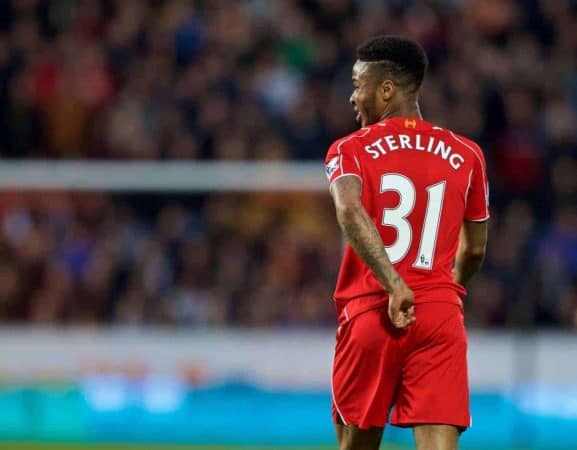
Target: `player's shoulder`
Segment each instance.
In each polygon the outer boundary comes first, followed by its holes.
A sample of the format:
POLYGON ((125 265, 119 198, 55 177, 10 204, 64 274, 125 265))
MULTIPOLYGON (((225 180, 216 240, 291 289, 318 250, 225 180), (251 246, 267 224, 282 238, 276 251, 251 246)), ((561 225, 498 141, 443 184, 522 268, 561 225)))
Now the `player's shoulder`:
POLYGON ((484 156, 482 148, 474 141, 449 129, 438 128, 444 132, 460 146, 463 148, 467 149, 473 153, 477 157, 484 161, 484 156))
POLYGON ((363 127, 347 135, 335 140, 331 145, 329 151, 334 151, 339 153, 345 148, 353 147, 358 144, 360 140, 368 135, 371 131, 371 127, 363 127))

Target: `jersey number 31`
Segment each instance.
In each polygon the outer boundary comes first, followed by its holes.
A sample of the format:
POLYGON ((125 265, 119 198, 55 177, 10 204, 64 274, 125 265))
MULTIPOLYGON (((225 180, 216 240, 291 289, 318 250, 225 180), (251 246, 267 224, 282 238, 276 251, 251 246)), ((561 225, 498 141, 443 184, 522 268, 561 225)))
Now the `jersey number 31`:
MULTIPOLYGON (((394 227, 397 232, 397 240, 391 245, 386 247, 389 258, 393 264, 400 262, 407 254, 411 246, 413 230, 407 218, 413 210, 415 204, 417 192, 412 181, 404 175, 396 174, 384 174, 381 179, 380 192, 396 191, 400 198, 399 204, 394 208, 387 208, 383 210, 382 225, 394 227)), ((417 257, 413 264, 413 267, 432 271, 437 238, 445 190, 446 180, 426 187, 428 195, 428 200, 417 257)))

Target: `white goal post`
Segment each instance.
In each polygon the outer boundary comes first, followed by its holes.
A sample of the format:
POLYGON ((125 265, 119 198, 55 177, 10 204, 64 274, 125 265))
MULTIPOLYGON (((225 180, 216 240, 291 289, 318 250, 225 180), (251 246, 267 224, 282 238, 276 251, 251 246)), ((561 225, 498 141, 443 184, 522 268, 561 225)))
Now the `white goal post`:
POLYGON ((226 191, 255 192, 260 191, 287 192, 328 192, 328 186, 324 172, 323 161, 299 162, 211 162, 207 161, 189 162, 135 162, 93 161, 15 161, 5 160, 0 163, 0 190, 63 190, 86 191, 133 192, 203 192, 226 191))

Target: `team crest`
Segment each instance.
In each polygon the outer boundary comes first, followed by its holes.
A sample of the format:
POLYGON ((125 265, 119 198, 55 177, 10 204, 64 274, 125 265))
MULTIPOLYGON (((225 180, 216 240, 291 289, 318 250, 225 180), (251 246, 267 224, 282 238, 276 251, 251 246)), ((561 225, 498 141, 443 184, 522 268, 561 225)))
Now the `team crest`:
POLYGON ((337 156, 330 160, 326 166, 326 174, 329 179, 335 171, 339 169, 339 157, 337 156))

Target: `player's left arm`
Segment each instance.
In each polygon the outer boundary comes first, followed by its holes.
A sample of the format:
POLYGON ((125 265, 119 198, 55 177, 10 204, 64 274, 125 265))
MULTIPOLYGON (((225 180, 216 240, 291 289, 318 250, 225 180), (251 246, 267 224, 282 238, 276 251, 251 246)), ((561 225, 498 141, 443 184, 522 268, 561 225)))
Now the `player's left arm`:
POLYGON ((454 276, 456 282, 465 286, 480 269, 484 259, 486 250, 488 233, 488 220, 490 215, 489 206, 489 187, 485 159, 481 150, 476 144, 471 143, 476 156, 470 177, 469 188, 467 194, 463 224, 461 230, 460 239, 455 261, 454 276))
POLYGON ((387 254, 381 237, 374 223, 369 216, 362 204, 361 197, 362 186, 361 181, 357 176, 340 176, 331 185, 331 193, 334 201, 338 223, 345 237, 356 252, 372 271, 377 279, 390 295, 389 308, 389 315, 394 325, 400 328, 408 326, 415 320, 414 315, 413 302, 414 298, 413 293, 407 286, 395 269, 387 254))
POLYGON ((479 272, 485 257, 488 231, 488 221, 478 222, 464 221, 462 226, 459 245, 455 261, 454 274, 454 280, 465 287, 475 274, 479 272))

